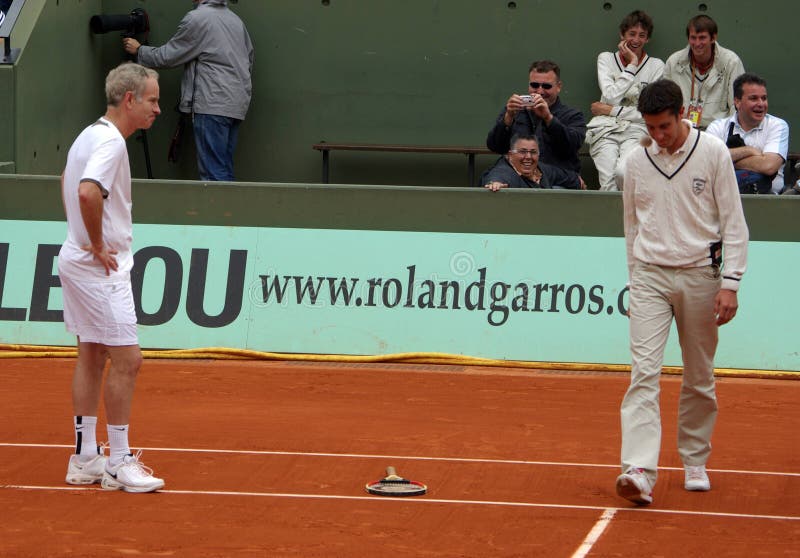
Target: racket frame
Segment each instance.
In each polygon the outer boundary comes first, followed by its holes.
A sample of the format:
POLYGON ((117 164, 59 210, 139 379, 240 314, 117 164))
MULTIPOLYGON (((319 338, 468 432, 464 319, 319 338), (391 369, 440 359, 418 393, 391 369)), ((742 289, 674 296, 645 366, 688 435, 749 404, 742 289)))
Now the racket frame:
POLYGON ((386 468, 387 476, 382 479, 365 484, 365 488, 368 493, 375 495, 383 496, 402 497, 424 495, 427 491, 427 486, 419 482, 406 479, 398 475, 394 467, 390 466, 386 468), (402 487, 402 490, 383 489, 384 486, 389 487, 402 487))

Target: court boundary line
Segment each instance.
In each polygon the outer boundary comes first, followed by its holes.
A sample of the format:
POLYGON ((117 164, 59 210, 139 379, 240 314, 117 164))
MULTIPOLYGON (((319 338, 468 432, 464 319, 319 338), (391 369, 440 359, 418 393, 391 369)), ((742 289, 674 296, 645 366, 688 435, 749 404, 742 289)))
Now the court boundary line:
POLYGON ((590 553, 592 549, 616 515, 617 509, 613 508, 606 508, 598 520, 570 558, 584 558, 590 553))
MULTIPOLYGON (((620 464, 585 463, 546 461, 492 459, 484 458, 468 458, 450 457, 364 454, 265 450, 234 450, 224 449, 190 448, 136 447, 144 451, 187 453, 207 453, 253 455, 295 456, 370 459, 393 459, 415 461, 432 461, 520 465, 609 468, 618 469, 620 464)), ((727 474, 739 474, 800 477, 800 473, 773 471, 763 471, 707 468, 708 472, 727 474)), ((0 442, 0 447, 68 448, 75 448, 72 444, 43 444, 0 442)), ((683 471, 683 467, 660 466, 658 470, 683 471)))
MULTIPOLYGON (((237 491, 167 490, 158 490, 152 494, 159 494, 222 496, 309 499, 332 500, 348 500, 390 503, 442 504, 459 505, 490 506, 548 509, 565 509, 599 511, 612 510, 620 512, 652 513, 754 519, 800 521, 800 516, 787 516, 760 514, 745 514, 725 512, 669 509, 657 509, 638 507, 623 508, 600 506, 504 501, 480 500, 463 500, 421 497, 417 498, 397 498, 374 496, 336 495, 237 491)), ((69 486, 7 485, 2 485, 0 488, 7 490, 74 491, 91 491, 101 493, 115 492, 100 488, 69 486)))

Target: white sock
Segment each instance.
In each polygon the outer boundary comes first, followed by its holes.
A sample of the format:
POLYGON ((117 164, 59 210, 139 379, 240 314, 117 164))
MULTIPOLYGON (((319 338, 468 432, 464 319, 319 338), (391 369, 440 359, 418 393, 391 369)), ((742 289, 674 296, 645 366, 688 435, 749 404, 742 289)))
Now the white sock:
POLYGON ((80 455, 89 457, 98 455, 98 450, 96 438, 96 429, 97 417, 91 416, 74 416, 75 446, 75 453, 80 455))
POLYGON ((108 424, 107 428, 110 450, 109 461, 109 465, 115 466, 122 462, 124 457, 131 454, 128 439, 128 435, 129 425, 112 425, 108 424))

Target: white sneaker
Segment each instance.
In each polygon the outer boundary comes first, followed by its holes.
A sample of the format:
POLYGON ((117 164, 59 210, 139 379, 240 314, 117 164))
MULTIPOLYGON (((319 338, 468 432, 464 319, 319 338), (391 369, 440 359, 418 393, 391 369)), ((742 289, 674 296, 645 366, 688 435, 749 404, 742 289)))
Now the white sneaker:
POLYGON ((710 481, 706 471, 705 465, 694 466, 684 465, 685 475, 685 489, 689 491, 709 491, 711 488, 710 481))
POLYGON ((104 490, 120 490, 137 493, 152 492, 164 487, 164 480, 153 476, 150 468, 145 466, 139 459, 141 455, 141 450, 134 455, 125 456, 122 462, 114 467, 105 467, 101 485, 104 490))
POLYGON ((616 491, 619 496, 640 505, 646 505, 653 502, 652 491, 653 487, 643 469, 639 468, 629 468, 626 472, 617 477, 616 484, 616 491))
POLYGON ((101 452, 95 456, 88 457, 75 454, 70 456, 66 478, 66 483, 74 485, 82 485, 100 483, 103 478, 107 457, 102 453, 102 447, 97 450, 101 452))

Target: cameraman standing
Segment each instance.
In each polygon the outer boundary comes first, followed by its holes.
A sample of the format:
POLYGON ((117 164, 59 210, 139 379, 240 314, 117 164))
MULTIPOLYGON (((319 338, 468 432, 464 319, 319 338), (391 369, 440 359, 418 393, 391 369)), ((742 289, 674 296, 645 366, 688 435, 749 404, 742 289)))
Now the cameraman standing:
POLYGON ((172 68, 184 64, 179 111, 192 116, 200 179, 207 181, 234 181, 233 156, 237 141, 239 127, 247 112, 251 98, 252 87, 251 76, 254 57, 254 49, 245 25, 237 15, 228 9, 226 0, 192 0, 195 7, 183 17, 176 32, 167 43, 159 47, 142 46, 135 38, 123 38, 123 46, 126 52, 137 56, 138 63, 151 68, 172 68))

